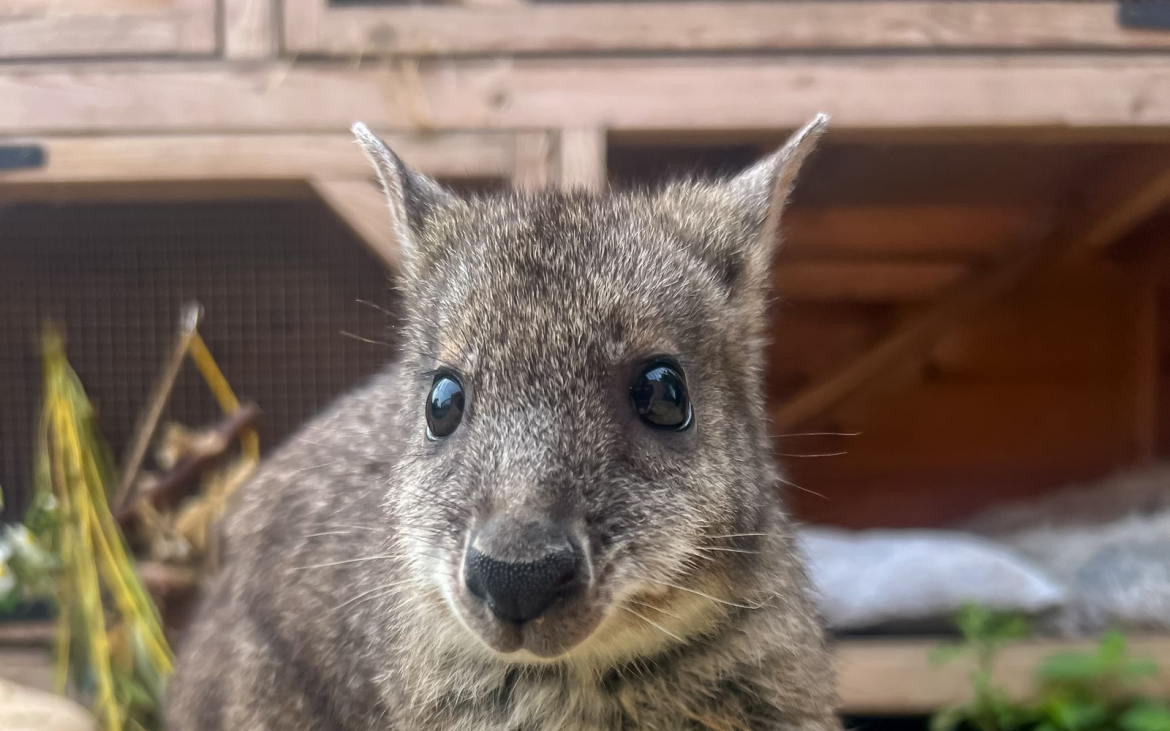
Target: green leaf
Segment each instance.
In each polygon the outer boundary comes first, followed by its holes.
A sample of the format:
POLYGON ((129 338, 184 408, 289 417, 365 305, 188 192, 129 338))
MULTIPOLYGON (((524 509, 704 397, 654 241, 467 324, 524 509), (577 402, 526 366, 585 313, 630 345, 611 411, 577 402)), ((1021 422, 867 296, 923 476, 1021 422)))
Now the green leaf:
POLYGON ((1112 664, 1119 662, 1124 659, 1127 653, 1127 641, 1124 634, 1115 630, 1109 630, 1101 637, 1098 648, 1098 656, 1102 661, 1112 664))
POLYGON ((1136 704, 1123 714, 1118 721, 1122 731, 1170 731, 1170 707, 1163 703, 1147 701, 1136 704))
MULTIPOLYGON (((955 731, 963 722, 965 715, 964 709, 960 707, 948 707, 939 710, 931 717, 929 725, 930 731, 955 731)), ((1134 731, 1147 731, 1144 729, 1134 731)))
POLYGON ((1159 671, 1158 665, 1154 660, 1147 658, 1127 658, 1117 672, 1121 679, 1127 681, 1134 681, 1157 676, 1159 671))
POLYGON ((1043 681, 1051 683, 1056 682, 1085 682, 1099 679, 1107 669, 1107 664, 1096 654, 1077 652, 1062 652, 1048 656, 1041 663, 1037 670, 1037 676, 1043 681))
POLYGON ((932 665, 940 666, 952 662, 963 655, 966 651, 965 646, 958 644, 946 644, 936 648, 929 654, 929 660, 932 665))
POLYGON ((1100 726, 1107 720, 1108 714, 1106 706, 1102 701, 1094 700, 1067 702, 1056 707, 1058 724, 1070 731, 1084 731, 1100 726))

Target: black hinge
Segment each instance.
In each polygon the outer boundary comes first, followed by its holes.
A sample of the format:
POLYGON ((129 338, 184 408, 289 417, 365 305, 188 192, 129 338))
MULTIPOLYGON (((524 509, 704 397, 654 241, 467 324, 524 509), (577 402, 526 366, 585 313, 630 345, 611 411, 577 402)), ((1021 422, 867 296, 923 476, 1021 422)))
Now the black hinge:
POLYGON ((46 158, 43 147, 36 145, 8 145, 0 144, 0 171, 6 171, 35 168, 44 167, 46 158))
POLYGON ((1119 25, 1126 28, 1146 30, 1170 30, 1170 0, 1120 0, 1118 8, 1118 21, 1119 25))

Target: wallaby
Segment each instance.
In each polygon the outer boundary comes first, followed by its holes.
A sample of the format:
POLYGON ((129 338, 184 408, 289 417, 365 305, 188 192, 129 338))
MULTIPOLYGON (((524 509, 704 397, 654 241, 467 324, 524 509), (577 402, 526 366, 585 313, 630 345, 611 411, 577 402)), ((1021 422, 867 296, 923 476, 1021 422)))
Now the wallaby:
POLYGON ((410 169, 362 124, 353 129, 385 189, 392 232, 402 249, 400 354, 394 364, 308 425, 273 456, 241 492, 225 528, 225 562, 183 647, 167 713, 171 731, 345 731, 559 731, 839 729, 831 667, 773 458, 763 384, 763 354, 779 220, 799 169, 828 123, 820 114, 769 157, 729 181, 678 182, 654 191, 498 193, 462 198, 410 169))

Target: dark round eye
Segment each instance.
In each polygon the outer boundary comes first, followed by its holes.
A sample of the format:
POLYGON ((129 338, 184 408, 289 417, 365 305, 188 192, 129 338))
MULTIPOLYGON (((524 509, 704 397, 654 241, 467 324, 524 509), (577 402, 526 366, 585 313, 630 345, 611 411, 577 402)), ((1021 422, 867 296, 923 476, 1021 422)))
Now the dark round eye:
POLYGON ((688 396, 684 377, 679 367, 675 364, 662 361, 655 361, 642 369, 635 379, 630 391, 632 403, 640 418, 647 424, 656 428, 676 430, 680 431, 689 427, 692 421, 692 409, 688 396))
POLYGON ((442 438, 451 435, 461 423, 465 406, 465 394, 461 383, 453 373, 444 371, 436 374, 426 403, 427 436, 432 439, 442 438))

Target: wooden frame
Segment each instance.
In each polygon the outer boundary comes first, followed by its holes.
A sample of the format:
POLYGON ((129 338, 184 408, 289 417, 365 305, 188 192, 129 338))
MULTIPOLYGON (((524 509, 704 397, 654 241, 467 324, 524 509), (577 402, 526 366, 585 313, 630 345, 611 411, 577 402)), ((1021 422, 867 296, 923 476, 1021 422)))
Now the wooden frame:
POLYGON ((179 55, 209 55, 217 49, 218 0, 91 0, 63 3, 50 0, 0 0, 0 58, 8 60, 69 57, 179 55))
POLYGON ((775 2, 732 1, 623 3, 614 1, 576 5, 537 5, 518 0, 464 0, 453 5, 400 7, 330 7, 329 0, 283 0, 285 22, 283 36, 286 49, 295 53, 346 55, 463 55, 645 51, 874 50, 879 49, 1170 49, 1170 37, 1161 32, 1126 29, 1117 23, 1117 3, 1104 1, 1002 0, 974 3, 963 0, 867 0, 775 2))
MULTIPOLYGON (((7 188, 92 183, 176 182, 248 180, 307 180, 311 178, 372 178, 372 169, 349 133, 332 134, 214 135, 79 137, 28 137, 25 141, 43 146, 47 163, 42 168, 0 172, 0 196, 7 188)), ((386 135, 387 142, 415 167, 431 175, 446 179, 511 177, 514 166, 514 134, 488 132, 457 132, 427 135, 386 135)))
POLYGON ((1170 140, 1170 67, 1161 56, 1064 55, 1051 57, 944 57, 925 63, 915 58, 810 61, 774 58, 601 59, 437 62, 420 66, 362 67, 332 62, 252 64, 111 64, 78 68, 58 65, 16 65, 0 68, 0 135, 107 133, 342 132, 357 119, 383 130, 457 130, 594 129, 610 134, 673 130, 677 132, 779 131, 798 127, 820 110, 831 114, 835 138, 913 130, 917 140, 935 134, 994 135, 1010 128, 1017 139, 1032 134, 1073 134, 1112 139, 1170 140))
MULTIPOLYGON (((972 667, 969 657, 941 666, 932 659, 941 643, 930 640, 898 639, 848 639, 834 642, 832 649, 839 684, 840 708, 845 713, 881 715, 888 714, 929 714, 940 708, 971 701, 972 690, 969 677, 972 667)), ((1058 652, 1091 652, 1095 646, 1092 642, 1060 640, 1039 640, 1009 644, 998 654, 993 673, 994 682, 1017 701, 1034 700, 1038 691, 1035 670, 1044 658, 1058 652)), ((13 646, 0 645, 0 677, 48 691, 52 688, 51 625, 39 622, 16 627, 13 646)), ((1136 656, 1151 659, 1161 667, 1170 666, 1170 637, 1135 637, 1129 641, 1136 656)), ((1170 679, 1164 674, 1145 682, 1142 691, 1156 698, 1170 698, 1170 679)))
POLYGON ((1098 254, 1130 232, 1170 201, 1170 155, 1143 151, 1135 153, 1095 179, 1076 197, 1077 205, 1055 230, 1032 246, 1013 253, 978 276, 968 280, 901 327, 837 373, 806 389, 772 413, 773 428, 783 431, 814 420, 883 375, 920 357, 946 332, 1027 281, 1078 260, 1098 254))

